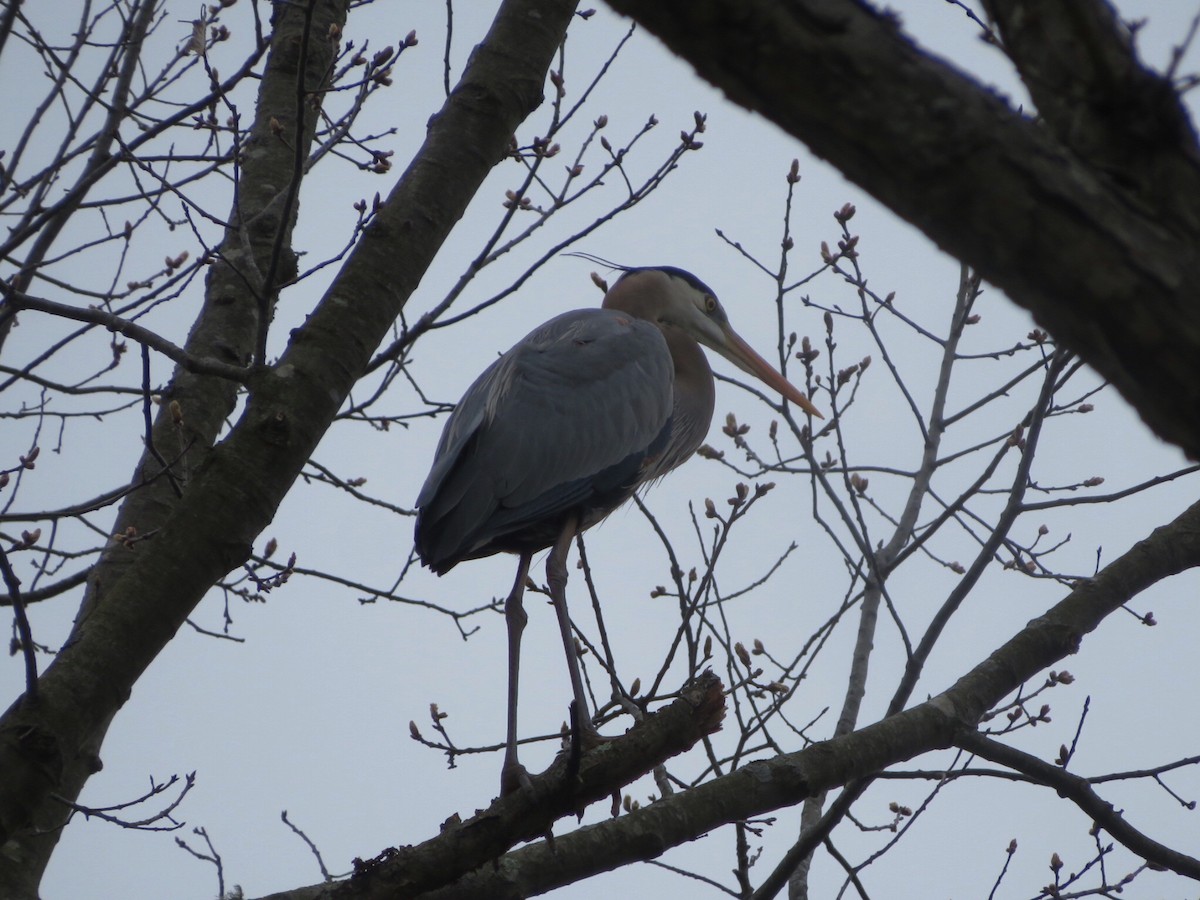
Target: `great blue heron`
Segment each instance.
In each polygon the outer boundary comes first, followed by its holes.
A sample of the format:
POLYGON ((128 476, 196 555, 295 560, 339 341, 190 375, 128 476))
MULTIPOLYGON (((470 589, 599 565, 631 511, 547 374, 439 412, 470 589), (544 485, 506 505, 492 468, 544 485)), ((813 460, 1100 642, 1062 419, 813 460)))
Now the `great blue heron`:
POLYGON ((701 343, 753 375, 811 415, 821 417, 815 406, 735 333, 712 289, 688 272, 672 267, 627 268, 604 297, 602 308, 568 311, 541 325, 497 360, 470 386, 445 425, 430 473, 417 499, 416 548, 422 562, 440 576, 462 561, 503 552, 519 554, 517 576, 505 603, 508 643, 507 745, 501 780, 505 793, 529 781, 517 758, 517 704, 520 637, 527 620, 521 600, 532 555, 548 547, 547 581, 559 623, 575 700, 575 726, 595 740, 565 600, 566 560, 572 539, 627 501, 640 486, 657 479, 689 458, 706 436, 714 408, 714 379, 701 343))

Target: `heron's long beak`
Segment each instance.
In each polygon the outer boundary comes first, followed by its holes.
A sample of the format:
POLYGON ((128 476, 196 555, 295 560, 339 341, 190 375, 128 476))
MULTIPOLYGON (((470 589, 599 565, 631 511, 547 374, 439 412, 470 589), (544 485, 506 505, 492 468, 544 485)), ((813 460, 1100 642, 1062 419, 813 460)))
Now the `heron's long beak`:
POLYGON ((740 337, 727 323, 721 328, 725 341, 724 347, 715 348, 726 358, 743 370, 754 376, 811 415, 820 418, 824 418, 821 412, 810 402, 808 398, 790 383, 740 337))

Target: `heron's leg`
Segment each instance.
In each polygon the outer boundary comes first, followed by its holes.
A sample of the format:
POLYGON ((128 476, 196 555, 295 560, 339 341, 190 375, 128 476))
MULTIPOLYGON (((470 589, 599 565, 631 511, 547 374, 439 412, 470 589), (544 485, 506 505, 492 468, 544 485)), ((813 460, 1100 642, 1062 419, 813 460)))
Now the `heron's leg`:
POLYGON ((579 665, 567 606, 565 589, 568 577, 566 563, 572 541, 577 533, 578 517, 572 514, 566 521, 550 552, 547 563, 547 582, 557 617, 564 646, 575 702, 575 712, 578 722, 573 724, 582 730, 585 744, 595 743, 598 736, 592 723, 579 665))
POLYGON ((527 615, 523 607, 522 599, 531 559, 531 553, 521 553, 515 582, 505 602, 505 615, 508 639, 508 691, 506 748, 501 777, 501 794, 506 795, 529 783, 529 776, 518 761, 517 748, 517 713, 519 678, 520 646, 522 634, 527 622, 527 615))

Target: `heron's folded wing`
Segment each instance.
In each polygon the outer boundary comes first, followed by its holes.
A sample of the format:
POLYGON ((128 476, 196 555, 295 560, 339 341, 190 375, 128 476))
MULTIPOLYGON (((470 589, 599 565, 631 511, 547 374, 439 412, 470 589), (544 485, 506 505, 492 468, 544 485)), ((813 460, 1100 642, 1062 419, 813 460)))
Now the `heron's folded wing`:
POLYGON ((427 527, 443 531, 437 543, 464 559, 503 534, 516 532, 587 502, 594 495, 619 489, 621 483, 634 484, 647 454, 663 436, 672 412, 673 364, 660 330, 651 324, 611 310, 577 310, 554 318, 519 342, 472 385, 447 424, 435 464, 418 501, 427 527))

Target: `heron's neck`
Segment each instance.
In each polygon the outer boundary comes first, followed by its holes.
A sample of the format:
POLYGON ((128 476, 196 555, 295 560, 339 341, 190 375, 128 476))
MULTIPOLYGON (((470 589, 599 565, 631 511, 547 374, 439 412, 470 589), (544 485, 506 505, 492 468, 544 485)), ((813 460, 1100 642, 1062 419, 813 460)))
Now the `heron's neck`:
POLYGON ((679 329, 671 326, 660 326, 674 363, 674 416, 675 426, 688 456, 703 442, 708 431, 714 410, 715 394, 713 375, 706 355, 694 339, 679 329))
POLYGON ((705 353, 695 339, 678 327, 663 323, 659 314, 663 305, 663 285, 654 283, 654 276, 667 277, 659 273, 648 272, 638 277, 627 277, 620 280, 607 292, 603 302, 604 308, 622 312, 656 325, 664 335, 674 366, 674 428, 685 446, 676 448, 683 451, 681 457, 689 456, 702 442, 707 433, 713 413, 715 394, 712 372, 705 353))

